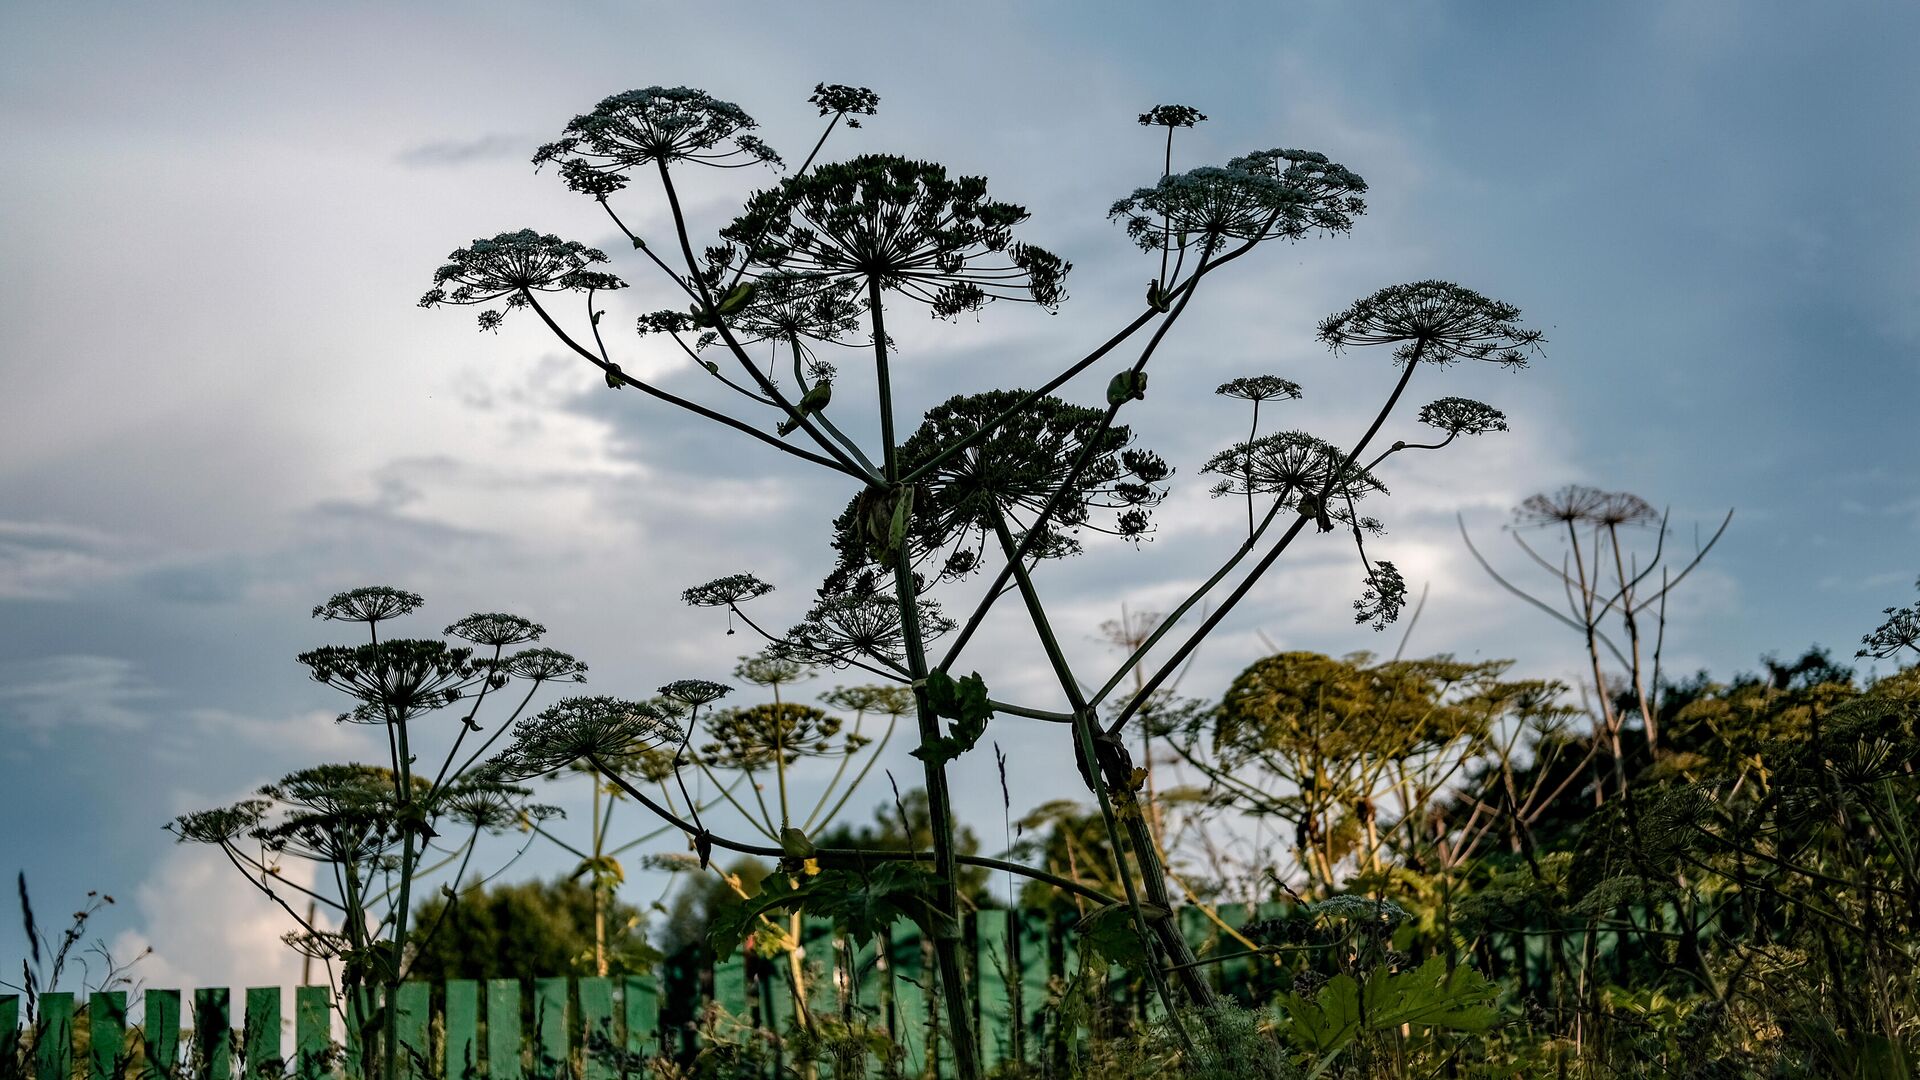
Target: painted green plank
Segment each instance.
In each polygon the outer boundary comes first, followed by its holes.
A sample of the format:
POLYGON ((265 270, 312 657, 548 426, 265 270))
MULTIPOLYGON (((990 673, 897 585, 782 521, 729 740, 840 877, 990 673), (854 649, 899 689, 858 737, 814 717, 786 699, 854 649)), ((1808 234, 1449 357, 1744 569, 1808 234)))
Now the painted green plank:
POLYGON ((909 924, 893 927, 890 936, 889 965, 892 976, 893 1000, 892 1032, 895 1041, 906 1053, 905 1069, 910 1076, 921 1073, 926 1047, 927 1013, 923 965, 921 955, 921 934, 909 924))
POLYGON ((490 1080, 520 1080, 522 1073, 522 1032, 519 982, 513 979, 491 979, 486 984, 487 1057, 487 1074, 490 1080))
POLYGON ((364 1078, 376 1070, 368 1067, 365 1057, 378 1051, 379 1030, 367 1030, 379 1015, 377 989, 362 987, 348 1000, 345 1033, 345 1071, 349 1078, 364 1078), (362 1047, 364 1035, 372 1035, 375 1041, 372 1045, 362 1047))
POLYGON ((142 1026, 144 1055, 149 1080, 171 1080, 178 1070, 179 1039, 181 1032, 181 993, 177 990, 149 989, 145 995, 145 1008, 142 1026))
POLYGON ((1018 955, 1010 951, 1010 921, 1005 910, 981 910, 974 917, 976 936, 976 1007, 979 1012, 977 1031, 983 1064, 991 1068, 1013 1056, 1012 1030, 1017 1020, 1011 989, 1019 977, 1018 955))
POLYGON ((562 977, 534 979, 534 1007, 536 1050, 535 1076, 540 1080, 562 1077, 569 1061, 568 999, 569 979, 562 977))
POLYGON ((327 1057, 330 1046, 330 1024, 331 988, 326 986, 300 986, 295 989, 295 1080, 324 1080, 327 1075, 327 1057))
POLYGON ((578 979, 577 989, 583 1036, 584 1065, 583 1072, 584 1080, 612 1080, 616 1075, 614 1064, 604 1050, 596 1052, 597 1046, 618 1047, 614 1022, 614 1006, 611 979, 599 977, 578 979))
POLYGON ((431 986, 422 982, 405 982, 396 988, 394 997, 395 1023, 397 1036, 399 1076, 416 1080, 424 1080, 436 1074, 431 1060, 432 1046, 429 1035, 431 986))
POLYGON ((34 1051, 36 1080, 72 1080, 74 997, 72 993, 47 993, 40 996, 34 1051))
POLYGON ((625 1026, 625 1047, 631 1053, 652 1055, 660 1052, 659 1037, 659 997, 657 983, 651 976, 627 976, 623 986, 623 1007, 625 1026))
POLYGON ((119 991, 92 994, 88 1005, 89 1037, 89 1080, 117 1080, 123 1060, 123 1050, 127 1012, 126 994, 119 991))
POLYGON ((6 994, 0 996, 0 1067, 5 1067, 10 1072, 18 1058, 20 1036, 18 1027, 20 1006, 18 995, 6 994))
POLYGON ((1016 1044, 1027 1061, 1035 1061, 1044 1036, 1045 1012, 1052 959, 1049 937, 1051 919, 1043 912, 1022 910, 1017 918, 1018 936, 1020 1014, 1021 1034, 1016 1044))
POLYGON ((444 1075, 447 1080, 476 1080, 479 1074, 478 1017, 478 984, 472 979, 449 979, 445 987, 444 1035, 444 1075))
POLYGON ((284 1061, 280 1051, 281 1029, 280 989, 276 986, 248 988, 245 994, 243 1039, 246 1074, 249 1080, 276 1080, 281 1075, 284 1061))
POLYGON ((193 1026, 197 1058, 205 1080, 231 1080, 232 1048, 230 1009, 230 991, 225 988, 200 988, 193 992, 193 1026))
POLYGON ((805 970, 809 981, 807 999, 810 1011, 816 1017, 838 1017, 840 992, 836 978, 835 936, 831 921, 814 917, 806 917, 803 922, 802 934, 805 957, 805 970))
POLYGON ((746 1016, 748 1003, 746 980, 746 969, 744 957, 737 951, 725 960, 715 962, 713 966, 713 998, 733 1017, 738 1018, 746 1016))

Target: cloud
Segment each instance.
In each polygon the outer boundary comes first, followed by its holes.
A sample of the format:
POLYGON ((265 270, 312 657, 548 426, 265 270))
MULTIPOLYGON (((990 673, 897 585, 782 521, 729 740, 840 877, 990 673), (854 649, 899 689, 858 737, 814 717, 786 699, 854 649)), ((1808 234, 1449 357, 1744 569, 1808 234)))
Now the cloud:
POLYGON ((451 168, 481 162, 531 156, 528 150, 529 141, 521 136, 496 133, 463 140, 443 140, 420 143, 400 151, 394 159, 402 165, 417 168, 451 168))
MULTIPOLYGON (((147 987, 172 989, 209 987, 294 986, 301 980, 301 959, 281 938, 298 927, 293 918, 260 891, 239 879, 237 870, 217 851, 199 844, 171 848, 133 895, 138 927, 121 932, 111 941, 109 952, 119 960, 131 959, 151 946, 154 951, 139 962, 134 973, 147 987)), ((293 859, 283 867, 285 880, 305 888, 314 884, 313 866, 293 859)), ((286 892, 291 904, 298 894, 286 892)))
POLYGON ((113 551, 119 546, 110 535, 96 530, 37 521, 0 521, 0 599, 61 599, 76 588, 114 575, 119 567, 113 551))
POLYGON ((148 705, 165 694, 149 682, 133 661, 116 657, 74 654, 0 663, 0 730, 25 735, 43 746, 73 728, 118 732, 139 731, 149 725, 148 705))

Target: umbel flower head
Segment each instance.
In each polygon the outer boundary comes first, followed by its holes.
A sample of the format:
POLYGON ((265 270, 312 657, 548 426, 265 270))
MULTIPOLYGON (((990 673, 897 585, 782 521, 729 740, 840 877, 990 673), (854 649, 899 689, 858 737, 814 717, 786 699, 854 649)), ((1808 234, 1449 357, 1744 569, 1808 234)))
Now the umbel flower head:
POLYGON ((716 712, 706 722, 706 731, 712 741, 700 747, 701 757, 710 765, 726 768, 759 769, 779 763, 790 767, 801 758, 852 754, 869 741, 857 735, 839 739, 844 722, 821 708, 789 702, 768 703, 716 712))
MULTIPOLYGON (((467 247, 454 250, 434 275, 434 287, 423 295, 418 305, 431 308, 440 304, 476 305, 504 299, 507 310, 529 305, 532 292, 607 290, 625 288, 625 283, 613 275, 589 269, 592 265, 609 261, 603 251, 524 228, 516 232, 503 232, 490 239, 476 239, 467 247)), ((504 313, 490 310, 480 314, 482 330, 498 329, 504 313)))
POLYGON ((1173 104, 1162 104, 1154 107, 1146 113, 1140 114, 1138 121, 1142 126, 1191 127, 1209 118, 1192 106, 1173 104))
MULTIPOLYGON (((1855 655, 1862 658, 1893 659, 1904 649, 1920 652, 1920 603, 1903 608, 1888 607, 1882 610, 1887 619, 1872 632, 1862 636, 1862 647, 1855 655)), ((1916 588, 1920 588, 1920 581, 1916 581, 1916 588)))
POLYGON ((1552 493, 1528 496, 1515 511, 1516 524, 1522 526, 1562 526, 1572 524, 1587 524, 1603 526, 1642 525, 1658 522, 1659 513, 1641 498, 1628 492, 1609 492, 1583 485, 1567 485, 1552 493))
POLYGON ((512 743, 491 761, 489 769, 501 779, 522 779, 552 773, 590 757, 606 764, 622 763, 647 750, 680 741, 680 729, 650 704, 603 696, 567 697, 513 727, 512 743))
POLYGON ((1346 456, 1338 447, 1298 430, 1276 433, 1238 444, 1213 455, 1201 470, 1222 477, 1210 491, 1214 495, 1276 494, 1284 505, 1300 509, 1302 496, 1314 498, 1327 489, 1327 511, 1333 519, 1347 521, 1345 504, 1373 493, 1386 493, 1386 486, 1364 467, 1354 462, 1341 468, 1346 456))
MULTIPOLYGON (((1129 447, 1133 437, 1126 426, 1103 426, 1105 412, 1046 396, 1036 399, 963 452, 947 457, 916 489, 906 540, 915 564, 940 551, 950 551, 944 575, 953 577, 956 566, 971 570, 994 528, 995 514, 1004 516, 1010 529, 1019 535, 1063 485, 1082 454, 1092 455, 1059 500, 1032 552, 1053 558, 1077 553, 1081 548, 1073 534, 1083 527, 1129 537, 1141 536, 1148 527, 1147 511, 1164 499, 1170 469, 1156 453, 1129 447), (1096 524, 1093 514, 1100 509, 1116 512, 1111 524, 1096 524)), ((956 396, 931 410, 898 452, 902 471, 912 471, 1024 400, 1025 391, 1006 390, 956 396)), ((866 565, 874 558, 865 496, 857 497, 833 523, 842 574, 866 565)))
MULTIPOLYGON (((867 299, 863 289, 852 279, 779 271, 760 275, 748 305, 724 319, 737 341, 744 346, 767 341, 799 349, 803 356, 811 355, 811 342, 855 343, 841 340, 858 330, 867 299)), ((643 335, 666 332, 686 333, 698 328, 694 318, 688 311, 669 309, 645 314, 638 319, 638 332, 643 335)), ((700 348, 710 344, 714 336, 710 333, 699 338, 700 348)))
POLYGON ((1383 631, 1397 619, 1405 604, 1407 589, 1403 576, 1392 562, 1383 559, 1372 562, 1363 596, 1353 602, 1356 623, 1370 623, 1375 631, 1383 631))
POLYGON ((1214 251, 1226 240, 1298 239, 1316 230, 1331 234, 1350 231, 1354 217, 1364 212, 1364 179, 1318 153, 1275 149, 1232 159, 1225 168, 1209 166, 1163 177, 1155 187, 1139 189, 1111 206, 1108 217, 1120 220, 1135 243, 1147 252, 1199 244, 1203 251, 1214 251))
POLYGON ((864 155, 845 162, 826 164, 751 197, 742 215, 720 233, 730 243, 743 246, 746 263, 763 271, 785 271, 855 280, 864 290, 869 282, 928 304, 936 317, 949 317, 999 299, 1023 300, 1052 308, 1065 298, 1062 282, 1071 266, 1046 250, 1013 241, 1012 228, 1030 216, 1022 206, 988 200, 983 177, 950 177, 942 165, 890 155, 864 155))
POLYGON ((879 96, 869 88, 825 83, 816 86, 808 101, 818 107, 820 117, 832 115, 842 117, 849 128, 861 128, 859 116, 876 114, 879 96))
POLYGON ((373 586, 338 593, 313 609, 312 616, 329 620, 372 623, 408 614, 422 606, 425 601, 417 594, 383 586, 373 586))
POLYGON ((1446 397, 1427 404, 1420 409, 1417 419, 1420 423, 1437 428, 1451 436, 1480 434, 1495 431, 1508 431, 1508 426, 1503 412, 1478 401, 1456 397, 1446 397))
POLYGON ((1427 280, 1386 287, 1322 321, 1318 337, 1336 352, 1352 345, 1397 345, 1393 356, 1403 364, 1415 360, 1441 366, 1463 359, 1490 361, 1512 368, 1526 367, 1528 351, 1537 352, 1542 332, 1519 327, 1520 309, 1449 282, 1427 280))
POLYGON ((627 172, 637 167, 686 161, 728 167, 759 163, 779 164, 778 154, 748 132, 759 126, 741 107, 694 88, 655 86, 610 96, 568 123, 561 138, 540 148, 532 159, 536 166, 557 162, 570 188, 599 198, 625 185, 627 172))
POLYGON ((900 686, 865 685, 850 687, 838 686, 820 696, 820 701, 833 708, 857 714, 871 712, 896 718, 907 714, 914 709, 913 694, 908 688, 900 686))
POLYGON ((445 628, 443 633, 481 646, 499 648, 538 640, 547 631, 544 626, 515 615, 500 613, 475 613, 445 628))
POLYGON ((775 589, 772 585, 747 572, 725 576, 685 590, 682 595, 683 601, 691 606, 702 607, 730 607, 767 594, 775 589))
MULTIPOLYGON (((780 641, 769 647, 768 652, 802 663, 841 668, 858 661, 871 659, 898 665, 905 661, 904 610, 893 592, 853 591, 823 598, 780 641)), ((917 600, 919 623, 923 640, 932 641, 955 627, 932 600, 917 600)))
POLYGON ((687 709, 696 709, 719 699, 731 692, 731 688, 723 684, 706 680, 689 679, 675 681, 660 687, 657 693, 669 702, 687 709))
POLYGON ((1260 375, 1233 379, 1217 387, 1215 393, 1221 396, 1254 402, 1276 399, 1298 400, 1303 394, 1299 384, 1284 378, 1272 375, 1260 375))
POLYGON ((308 668, 312 678, 358 699, 366 707, 342 719, 359 719, 363 713, 369 722, 399 722, 459 700, 465 688, 484 675, 474 662, 471 648, 453 647, 434 639, 398 639, 356 646, 327 646, 298 655, 297 661, 308 668))

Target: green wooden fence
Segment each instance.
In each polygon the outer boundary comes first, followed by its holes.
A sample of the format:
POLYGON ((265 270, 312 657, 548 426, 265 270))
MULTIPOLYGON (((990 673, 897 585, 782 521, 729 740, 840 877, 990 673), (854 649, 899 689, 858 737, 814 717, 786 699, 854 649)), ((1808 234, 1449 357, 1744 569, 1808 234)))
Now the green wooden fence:
MULTIPOLYGON (((717 964, 696 949, 645 977, 496 979, 403 984, 395 1001, 397 1044, 411 1080, 622 1080, 618 1049, 632 1055, 689 1058, 703 1048, 699 1021, 715 1004, 747 1030, 786 1032, 794 1019, 785 963, 737 955, 717 964)), ((247 988, 237 1004, 227 988, 145 990, 133 1003, 125 992, 41 995, 30 1024, 21 998, 0 995, 0 1080, 336 1080, 363 1075, 358 1045, 336 1046, 337 1020, 329 987, 295 987, 289 1017, 281 987, 247 988), (138 1024, 130 1022, 129 1004, 142 1006, 138 1024)), ((837 939, 828 924, 809 919, 803 937, 810 980, 808 1007, 817 1017, 850 1017, 888 1035, 904 1055, 899 1072, 925 1076, 923 1062, 946 1059, 939 1046, 953 1019, 943 1016, 931 958, 914 926, 895 926, 882 960, 878 943, 837 939)), ((971 965, 976 1014, 970 1017, 989 1067, 1011 1057, 1030 1061, 1067 1045, 1048 1029, 1050 981, 1077 968, 1071 922, 1042 912, 987 910, 966 918, 964 956, 971 965)), ((1232 956, 1205 969, 1210 982, 1244 1001, 1266 1001, 1287 988, 1288 976, 1262 961, 1232 956)), ((1510 955, 1490 954, 1480 960, 1530 984, 1546 974, 1543 939, 1518 935, 1510 955)), ((1201 909, 1184 908, 1174 914, 1200 956, 1240 951, 1201 909)), ((1144 992, 1117 980, 1109 984, 1109 1009, 1096 1022, 1117 1026, 1152 1010, 1144 992)), ((1217 914, 1231 926, 1286 913, 1285 905, 1225 906, 1217 914)), ((784 1048, 777 1039, 755 1038, 765 1074, 778 1073, 784 1048)))

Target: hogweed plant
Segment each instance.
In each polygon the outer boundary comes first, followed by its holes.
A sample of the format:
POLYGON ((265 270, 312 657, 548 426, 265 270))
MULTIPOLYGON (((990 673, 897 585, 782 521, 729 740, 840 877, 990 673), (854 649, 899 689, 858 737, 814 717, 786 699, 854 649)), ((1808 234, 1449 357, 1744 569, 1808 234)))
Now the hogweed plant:
MULTIPOLYGON (((1191 106, 1159 105, 1140 120, 1166 133, 1161 176, 1113 202, 1108 214, 1155 264, 1139 312, 1077 358, 1035 362, 1027 388, 960 392, 910 421, 894 388, 901 355, 887 326, 917 310, 943 320, 1001 303, 1059 309, 1071 263, 1027 239, 1028 210, 989 195, 986 179, 883 152, 824 162, 827 139, 875 113, 879 98, 866 88, 820 85, 812 96, 826 127, 799 164, 747 198, 742 212, 699 240, 683 194, 712 168, 785 167, 746 111, 697 89, 652 87, 607 97, 533 158, 598 206, 666 306, 637 318, 637 333, 683 354, 708 389, 640 376, 606 317, 608 297, 630 287, 604 251, 532 229, 504 232, 453 251, 420 304, 479 305, 482 330, 527 311, 616 390, 629 388, 734 431, 783 459, 840 477, 849 499, 831 523, 834 566, 792 629, 774 633, 746 613, 772 586, 738 573, 689 591, 689 602, 723 609, 766 638, 769 658, 860 672, 909 692, 934 832, 929 852, 820 850, 782 805, 777 844, 744 843, 671 809, 632 782, 634 738, 645 734, 667 751, 676 775, 704 767, 690 740, 697 711, 726 688, 704 683, 682 730, 645 703, 596 702, 589 710, 522 721, 498 776, 529 776, 584 760, 688 834, 703 863, 715 847, 782 860, 752 912, 807 910, 862 930, 910 918, 931 938, 947 1016, 972 1015, 959 949, 958 864, 971 861, 1076 891, 1101 905, 1085 928, 1174 1006, 1177 992, 1207 1012, 1216 996, 1169 917, 1172 901, 1140 803, 1142 780, 1121 737, 1126 727, 1307 528, 1351 536, 1364 579, 1357 618, 1384 627, 1405 603, 1404 577, 1370 546, 1383 527, 1357 504, 1387 491, 1380 472, 1389 457, 1505 426, 1497 410, 1453 397, 1433 402, 1420 417, 1447 437, 1367 455, 1419 373, 1467 360, 1520 368, 1542 340, 1512 306, 1442 280, 1389 286, 1326 319, 1318 335, 1335 352, 1386 345, 1399 374, 1369 426, 1349 444, 1294 430, 1260 435, 1261 416, 1302 394, 1281 376, 1251 376, 1221 389, 1254 409, 1249 438, 1224 449, 1203 468, 1247 506, 1247 534, 1220 567, 1109 673, 1078 669, 1061 649, 1038 575, 1042 563, 1078 554, 1092 533, 1141 538, 1174 470, 1135 442, 1121 415, 1147 399, 1152 361, 1218 275, 1263 246, 1348 233, 1365 209, 1362 177, 1318 152, 1276 148, 1175 172, 1174 133, 1206 118, 1191 106), (994 715, 1056 728, 1072 746, 1120 866, 1118 898, 1006 861, 963 856, 956 850, 949 768, 976 747, 994 715), (991 680, 962 665, 992 610, 1017 604, 1065 701, 1045 706, 994 695, 991 680), (619 209, 642 183, 658 190, 646 218, 619 209), (657 236, 634 231, 634 220, 664 221, 657 236)), ((723 752, 776 764, 788 751, 749 742, 807 738, 796 713, 724 722, 723 752)), ((950 1042, 958 1076, 981 1075, 969 1026, 956 1024, 950 1042)))
POLYGON ((436 929, 408 925, 417 890, 437 878, 443 896, 442 917, 456 903, 481 837, 531 825, 559 813, 555 808, 531 802, 529 789, 502 781, 483 759, 548 684, 583 682, 586 665, 558 650, 530 645, 545 633, 544 627, 516 615, 474 614, 445 628, 446 638, 395 638, 383 632, 386 625, 422 607, 419 595, 387 587, 368 587, 337 594, 313 609, 313 617, 364 627, 364 643, 318 647, 297 658, 314 680, 345 694, 352 703, 337 722, 378 730, 385 748, 383 764, 324 764, 298 770, 233 805, 181 815, 166 827, 182 842, 210 844, 299 926, 285 940, 304 955, 321 960, 342 989, 343 1015, 359 1036, 364 1063, 381 1062, 392 1077, 400 1056, 392 994, 407 974, 410 947, 436 929), (288 858, 314 864, 311 888, 287 873, 288 858), (510 706, 506 716, 480 719, 490 700, 510 706))

